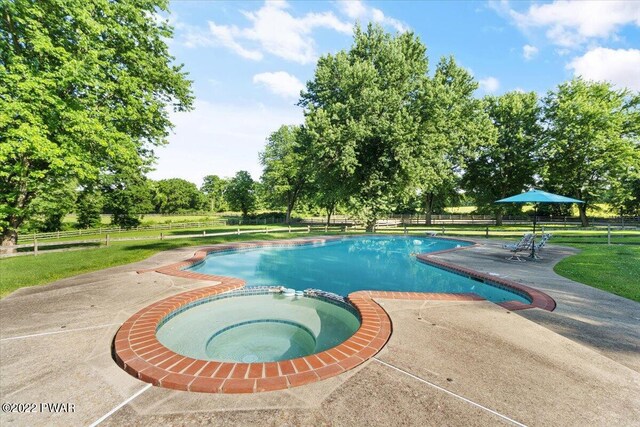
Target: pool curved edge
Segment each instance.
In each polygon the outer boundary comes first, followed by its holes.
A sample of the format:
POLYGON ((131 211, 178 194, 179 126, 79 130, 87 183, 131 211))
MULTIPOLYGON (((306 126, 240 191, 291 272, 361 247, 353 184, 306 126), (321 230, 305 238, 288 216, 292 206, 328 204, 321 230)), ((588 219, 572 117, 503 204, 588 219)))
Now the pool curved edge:
POLYGON ((388 315, 370 296, 357 292, 348 298, 360 314, 361 324, 356 333, 337 346, 322 352, 303 357, 276 362, 256 363, 242 363, 207 361, 177 354, 160 343, 155 335, 157 327, 164 317, 179 308, 201 298, 234 290, 244 287, 244 280, 223 277, 222 283, 168 297, 142 309, 127 320, 117 332, 114 341, 114 353, 117 364, 131 375, 143 381, 162 387, 187 391, 215 393, 248 393, 279 390, 311 383, 335 376, 356 367, 372 357, 382 349, 391 335, 391 321, 388 315))
MULTIPOLYGON (((477 242, 457 237, 453 239, 442 237, 436 237, 440 239, 461 241, 470 244, 465 246, 416 255, 417 261, 480 281, 488 285, 501 287, 519 294, 528 299, 531 303, 527 304, 516 301, 508 301, 496 304, 513 311, 534 308, 538 308, 548 311, 553 311, 556 307, 556 301, 545 293, 534 288, 506 279, 493 276, 455 264, 446 262, 432 257, 446 253, 467 249, 479 245, 477 242)), ((227 281, 233 278, 186 271, 184 269, 201 262, 211 253, 263 247, 284 246, 297 246, 322 243, 352 237, 360 237, 361 235, 355 236, 327 236, 311 238, 249 242, 241 242, 211 246, 199 250, 190 258, 184 261, 153 269, 138 271, 140 273, 151 271, 174 276, 199 280, 216 281, 227 281)), ((427 293, 383 291, 369 292, 378 297, 384 293, 385 298, 400 299, 447 299, 458 300, 457 295, 465 296, 468 300, 468 294, 427 293), (413 297, 407 297, 409 293, 413 297)), ((477 299, 483 299, 477 295, 477 299)))

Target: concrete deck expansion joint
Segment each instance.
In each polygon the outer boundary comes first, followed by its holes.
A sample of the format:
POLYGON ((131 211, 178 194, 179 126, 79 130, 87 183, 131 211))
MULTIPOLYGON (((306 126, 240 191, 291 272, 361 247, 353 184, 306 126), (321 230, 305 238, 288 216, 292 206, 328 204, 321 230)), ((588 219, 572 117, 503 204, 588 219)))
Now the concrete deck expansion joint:
MULTIPOLYGON (((305 245, 341 239, 345 237, 330 237, 260 242, 243 242, 217 245, 197 251, 190 259, 151 270, 142 270, 137 272, 154 271, 165 274, 184 278, 219 282, 218 284, 182 293, 159 301, 139 311, 126 321, 117 332, 114 343, 117 363, 130 374, 141 380, 157 386, 186 391, 217 393, 249 393, 284 389, 307 384, 338 375, 367 361, 382 349, 390 337, 392 328, 390 317, 374 298, 417 300, 479 301, 484 299, 474 294, 458 294, 380 291, 360 291, 349 294, 348 299, 360 314, 362 322, 356 333, 339 345, 325 351, 296 359, 265 363, 234 363, 200 360, 180 355, 163 346, 156 338, 156 330, 163 318, 186 304, 210 296, 242 288, 246 285, 242 279, 191 272, 184 269, 202 261, 209 253, 268 246, 305 245)), ((555 308, 555 302, 548 295, 527 286, 431 258, 431 256, 465 248, 461 247, 450 250, 417 255, 416 260, 453 272, 493 283, 527 296, 532 301, 528 305, 513 301, 499 304, 510 311, 536 307, 551 311, 555 308)))

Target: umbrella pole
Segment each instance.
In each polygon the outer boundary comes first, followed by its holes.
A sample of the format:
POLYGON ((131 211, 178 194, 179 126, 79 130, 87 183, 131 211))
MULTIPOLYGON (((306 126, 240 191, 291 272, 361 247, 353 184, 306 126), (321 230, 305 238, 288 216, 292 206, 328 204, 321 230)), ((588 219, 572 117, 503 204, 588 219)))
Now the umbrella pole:
POLYGON ((534 261, 536 257, 535 250, 535 239, 536 227, 537 213, 537 209, 538 205, 536 204, 535 203, 534 208, 534 209, 533 231, 531 253, 530 257, 531 257, 534 261))

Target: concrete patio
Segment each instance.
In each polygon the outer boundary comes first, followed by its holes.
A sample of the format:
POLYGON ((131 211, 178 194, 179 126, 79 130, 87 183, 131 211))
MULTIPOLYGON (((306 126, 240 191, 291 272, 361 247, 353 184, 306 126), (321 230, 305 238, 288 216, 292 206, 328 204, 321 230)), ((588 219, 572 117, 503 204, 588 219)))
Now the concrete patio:
POLYGON ((542 261, 521 263, 508 262, 498 242, 482 240, 479 246, 438 256, 488 274, 499 275, 542 290, 559 303, 554 313, 536 309, 512 312, 486 301, 470 302, 377 300, 391 317, 394 331, 386 347, 373 359, 351 371, 317 383, 282 391, 237 395, 189 393, 153 387, 128 375, 114 363, 110 350, 117 328, 133 313, 159 299, 212 283, 150 273, 137 274, 135 270, 148 269, 189 258, 197 248, 186 248, 161 253, 141 262, 65 279, 46 286, 21 289, 0 302, 0 385, 3 403, 72 403, 75 413, 0 413, 1 425, 89 425, 102 419, 102 425, 174 425, 197 424, 236 425, 521 425, 636 425, 640 417, 640 304, 554 275, 552 267, 558 260, 573 253, 573 249, 549 246, 542 261))

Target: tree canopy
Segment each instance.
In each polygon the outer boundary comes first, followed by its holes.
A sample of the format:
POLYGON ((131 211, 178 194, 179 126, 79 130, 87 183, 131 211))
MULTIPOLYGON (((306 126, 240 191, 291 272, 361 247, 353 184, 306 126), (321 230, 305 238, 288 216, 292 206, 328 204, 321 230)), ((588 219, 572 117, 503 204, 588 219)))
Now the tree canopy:
POLYGON ((537 158, 542 132, 540 121, 540 109, 536 93, 508 92, 501 96, 485 96, 485 108, 497 132, 497 138, 495 143, 480 146, 472 152, 467 161, 462 185, 469 193, 480 207, 496 214, 496 224, 501 226, 504 206, 493 204, 497 200, 521 192, 533 186, 535 182, 535 174, 540 172, 537 158))
POLYGON ((377 218, 390 209, 397 195, 405 192, 409 185, 417 147, 419 119, 415 114, 417 98, 426 77, 427 61, 425 54, 426 48, 413 33, 406 33, 393 37, 379 26, 369 25, 366 30, 356 27, 354 31, 354 42, 350 50, 324 56, 319 59, 313 80, 308 83, 300 104, 305 108, 306 124, 318 161, 322 166, 333 170, 332 179, 340 181, 355 211, 366 221, 368 231, 372 229, 377 218))
POLYGON ((231 179, 230 179, 225 192, 225 198, 227 202, 232 210, 241 211, 243 216, 246 217, 248 213, 254 210, 257 201, 255 188, 256 184, 249 173, 246 171, 240 171, 231 179))
POLYGON ((296 203, 309 183, 311 176, 311 168, 310 147, 300 126, 281 126, 278 130, 270 135, 264 150, 260 155, 260 161, 264 168, 262 178, 262 183, 268 190, 265 195, 270 207, 286 207, 286 224, 291 223, 291 213, 296 203))
POLYGON ((180 178, 174 178, 157 181, 153 184, 154 196, 153 200, 155 213, 175 213, 180 211, 199 210, 203 208, 205 203, 205 198, 200 192, 195 184, 180 178))
MULTIPOLYGON (((558 86, 557 90, 549 92, 543 102, 544 122, 546 129, 542 152, 542 156, 545 166, 543 178, 544 186, 549 190, 580 199, 586 203, 578 205, 583 226, 588 225, 586 210, 588 206, 603 196, 622 179, 631 175, 637 176, 640 169, 640 94, 612 88, 611 84, 606 82, 591 82, 577 78, 558 86)), ((621 189, 625 193, 631 193, 633 188, 621 189)))
POLYGON ((213 212, 218 212, 223 211, 227 208, 224 196, 228 182, 229 181, 216 175, 208 175, 204 177, 200 190, 205 196, 208 202, 210 210, 213 212))
POLYGON ((168 109, 187 110, 192 104, 190 84, 181 66, 174 64, 165 40, 173 35, 167 21, 158 18, 158 12, 167 10, 168 0, 73 0, 62 2, 17 0, 0 2, 0 133, 2 140, 0 147, 0 217, 4 245, 16 243, 16 229, 30 216, 30 207, 37 197, 74 180, 80 185, 97 182, 102 175, 113 173, 125 168, 144 172, 153 158, 153 147, 165 143, 170 125, 168 109))
POLYGON ((494 143, 495 132, 481 101, 473 95, 479 85, 467 70, 457 65, 452 57, 445 57, 440 60, 436 68, 433 78, 426 81, 424 90, 420 93, 418 114, 421 120, 419 136, 419 149, 414 158, 413 189, 421 197, 427 225, 431 220, 431 214, 436 206, 444 206, 446 202, 455 197, 459 179, 465 167, 464 159, 480 145, 488 146, 494 143))

